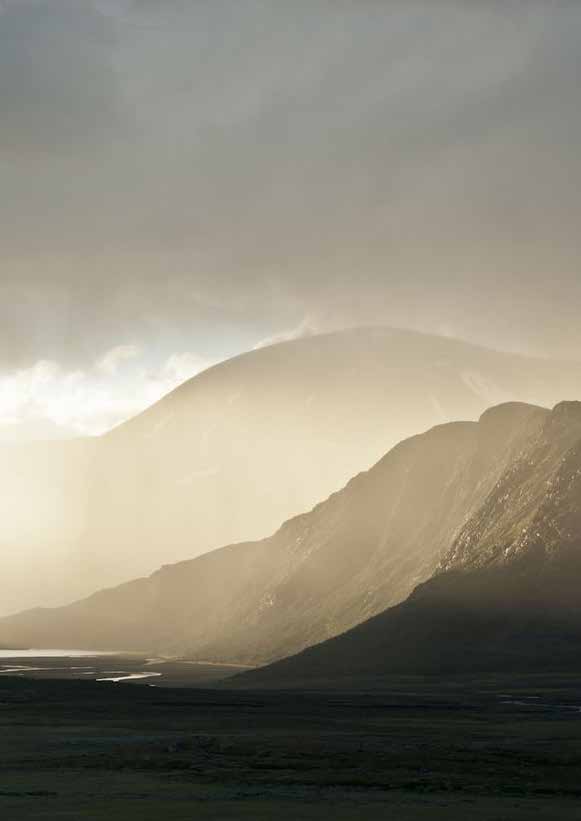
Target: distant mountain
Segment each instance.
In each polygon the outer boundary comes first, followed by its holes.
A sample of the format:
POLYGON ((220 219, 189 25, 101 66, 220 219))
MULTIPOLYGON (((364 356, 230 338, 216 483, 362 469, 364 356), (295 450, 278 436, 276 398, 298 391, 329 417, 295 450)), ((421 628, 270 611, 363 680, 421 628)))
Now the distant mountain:
POLYGON ((303 653, 238 678, 240 686, 285 686, 354 681, 397 673, 470 673, 486 671, 581 671, 581 403, 567 402, 556 407, 520 455, 511 461, 482 503, 461 528, 433 578, 417 588, 406 601, 334 639, 307 649, 303 653))
POLYGON ((71 579, 86 521, 90 470, 95 451, 96 439, 73 439, 68 441, 42 441, 30 443, 0 445, 0 543, 1 568, 0 579, 0 614, 38 603, 53 605, 69 600, 76 585, 71 579))
POLYGON ((5 613, 36 604, 57 604, 150 572, 161 565, 191 558, 224 544, 263 538, 292 516, 310 508, 381 457, 396 442, 439 423, 460 419, 475 419, 491 404, 515 400, 550 406, 563 397, 581 398, 581 364, 559 363, 485 350, 459 341, 386 328, 366 328, 310 337, 249 352, 196 376, 141 415, 100 438, 17 446, 0 445, 1 519, 0 544, 5 558, 0 576, 0 608, 5 613))
POLYGON ((118 648, 136 648, 184 654, 201 659, 258 663, 284 657, 351 628, 407 597, 414 587, 431 576, 451 544, 456 544, 501 478, 543 426, 550 412, 534 406, 512 402, 486 412, 478 422, 449 423, 402 442, 369 471, 361 474, 311 512, 292 519, 267 540, 228 547, 187 562, 167 566, 150 577, 98 593, 69 607, 25 613, 0 623, 0 639, 40 646, 118 648))

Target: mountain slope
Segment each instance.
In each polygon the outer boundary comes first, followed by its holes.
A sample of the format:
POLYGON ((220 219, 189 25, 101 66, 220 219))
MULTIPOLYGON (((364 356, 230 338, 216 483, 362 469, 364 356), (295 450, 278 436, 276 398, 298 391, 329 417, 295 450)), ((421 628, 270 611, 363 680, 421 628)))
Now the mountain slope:
POLYGON ((64 602, 102 587, 150 573, 159 565, 194 557, 223 544, 263 538, 291 516, 308 509, 376 461, 398 441, 440 423, 458 419, 476 419, 489 405, 514 399, 549 406, 563 397, 581 397, 581 364, 556 363, 486 350, 455 340, 383 328, 365 328, 306 338, 243 354, 195 377, 144 413, 97 440, 78 440, 73 447, 82 454, 71 456, 71 443, 50 443, 31 458, 35 446, 1 448, 0 482, 3 489, 1 546, 13 559, 13 568, 4 567, 0 580, 0 607, 4 612, 36 604, 64 602), (29 584, 31 556, 41 585, 29 584))
POLYGON ((581 403, 562 403, 548 416, 538 435, 532 437, 528 447, 509 465, 482 504, 461 529, 433 579, 418 587, 405 602, 383 613, 339 637, 239 679, 240 686, 282 686, 401 673, 459 673, 483 671, 581 670, 581 403))
POLYGON ((530 405, 510 403, 485 412, 479 422, 449 423, 400 443, 377 464, 310 512, 289 521, 269 539, 229 547, 177 565, 167 566, 149 578, 99 593, 70 607, 22 614, 0 623, 0 639, 35 646, 134 648, 187 654, 196 658, 257 663, 285 656, 344 631, 404 599, 416 585, 431 576, 443 554, 482 504, 504 471, 541 428, 550 412, 530 405))

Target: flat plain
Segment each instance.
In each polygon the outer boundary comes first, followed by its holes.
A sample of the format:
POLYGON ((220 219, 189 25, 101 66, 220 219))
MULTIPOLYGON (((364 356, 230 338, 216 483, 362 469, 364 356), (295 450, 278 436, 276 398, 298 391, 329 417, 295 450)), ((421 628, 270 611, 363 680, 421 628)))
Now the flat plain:
POLYGON ((116 683, 7 676, 0 678, 0 816, 7 819, 90 819, 94 821, 185 821, 189 819, 280 819, 298 821, 364 819, 501 821, 505 819, 581 819, 581 684, 576 676, 547 677, 401 678, 374 680, 338 689, 257 692, 226 689, 228 682, 209 690, 207 681, 191 679, 189 687, 152 687, 145 683, 116 683))

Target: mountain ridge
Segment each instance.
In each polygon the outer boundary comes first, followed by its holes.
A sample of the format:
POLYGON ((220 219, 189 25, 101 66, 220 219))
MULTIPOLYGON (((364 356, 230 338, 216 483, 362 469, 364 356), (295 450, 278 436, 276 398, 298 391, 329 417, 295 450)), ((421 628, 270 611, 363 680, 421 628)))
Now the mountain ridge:
POLYGON ((219 661, 263 663, 292 653, 344 631, 400 601, 432 574, 458 531, 534 431, 543 426, 549 411, 521 403, 510 403, 483 415, 479 422, 456 422, 434 427, 397 445, 369 470, 355 476, 346 486, 310 511, 288 520, 268 539, 228 546, 193 560, 162 568, 152 575, 114 589, 101 591, 67 608, 24 614, 0 622, 2 638, 30 643, 111 649, 132 647, 219 661))
POLYGON ((393 674, 457 674, 483 672, 581 671, 581 402, 561 402, 553 409, 526 449, 503 473, 478 511, 465 524, 431 579, 418 586, 404 602, 339 636, 265 668, 237 677, 237 686, 311 686, 348 676, 362 679, 393 674))
POLYGON ((476 419, 489 405, 515 400, 550 406, 564 396, 581 397, 581 364, 530 359, 520 354, 504 354, 453 339, 376 326, 316 335, 248 352, 203 372, 133 419, 100 438, 24 448, 1 447, 0 472, 5 490, 0 506, 3 527, 0 543, 7 558, 0 581, 0 608, 7 612, 38 604, 58 605, 152 572, 161 565, 189 559, 222 545, 266 538, 285 520, 311 507, 381 458, 393 445, 417 432, 454 419, 476 419), (29 574, 31 561, 38 572, 29 574))

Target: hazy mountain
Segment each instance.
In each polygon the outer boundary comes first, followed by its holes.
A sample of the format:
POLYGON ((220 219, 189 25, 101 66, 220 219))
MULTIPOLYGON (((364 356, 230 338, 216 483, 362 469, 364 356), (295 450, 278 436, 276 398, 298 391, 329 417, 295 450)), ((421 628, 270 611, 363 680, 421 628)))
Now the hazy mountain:
POLYGON ((333 679, 342 680, 395 673, 459 673, 485 671, 568 671, 581 669, 581 403, 562 403, 555 408, 525 450, 509 465, 482 504, 461 529, 433 579, 418 587, 405 602, 335 638, 240 679, 243 686, 277 685, 333 679))
POLYGON ((99 439, 1 448, 0 476, 4 490, 1 545, 11 560, 4 565, 0 585, 0 602, 4 613, 32 605, 61 603, 103 587, 152 572, 162 564, 191 558, 224 544, 266 537, 286 519, 310 508, 381 457, 396 442, 439 423, 457 419, 475 419, 489 405, 514 399, 550 406, 563 397, 581 397, 581 365, 540 360, 486 350, 451 339, 375 327, 310 337, 253 351, 212 368, 183 385, 147 411, 99 439))
POLYGON ((340 633, 403 600, 417 584, 430 577, 444 554, 464 531, 502 475, 541 428, 549 412, 530 405, 512 403, 487 411, 478 422, 449 423, 400 443, 369 471, 361 474, 311 512, 292 519, 268 540, 228 547, 187 562, 163 568, 149 578, 98 593, 70 607, 26 613, 3 622, 2 640, 35 645, 145 649, 186 654, 203 659, 262 662, 281 657, 340 633))
POLYGON ((77 439, 66 441, 44 441, 22 444, 3 444, 0 449, 0 472, 2 491, 0 498, 0 553, 2 557, 2 571, 0 575, 0 613, 37 603, 58 604, 69 599, 71 591, 71 568, 76 564, 79 544, 86 522, 89 475, 96 441, 88 439, 77 439))

